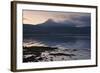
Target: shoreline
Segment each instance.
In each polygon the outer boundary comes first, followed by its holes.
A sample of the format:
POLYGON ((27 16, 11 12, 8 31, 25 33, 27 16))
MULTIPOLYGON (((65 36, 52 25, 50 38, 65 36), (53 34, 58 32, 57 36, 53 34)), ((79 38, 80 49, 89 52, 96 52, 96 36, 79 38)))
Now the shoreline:
POLYGON ((64 61, 71 60, 75 60, 86 59, 90 59, 90 50, 86 51, 88 50, 73 49, 60 49, 56 47, 51 47, 37 46, 32 46, 30 47, 23 47, 23 63, 30 62, 42 62, 57 61, 62 61, 66 60, 64 61))

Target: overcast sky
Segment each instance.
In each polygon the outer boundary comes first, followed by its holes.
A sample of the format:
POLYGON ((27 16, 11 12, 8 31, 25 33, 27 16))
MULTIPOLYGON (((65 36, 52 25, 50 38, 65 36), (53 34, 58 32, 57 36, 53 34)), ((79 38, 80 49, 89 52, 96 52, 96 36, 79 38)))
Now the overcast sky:
POLYGON ((69 12, 57 12, 43 11, 35 11, 27 10, 23 10, 23 24, 31 24, 36 25, 42 23, 43 23, 49 19, 52 19, 56 22, 65 23, 69 22, 73 23, 77 26, 90 26, 91 22, 91 14, 89 13, 83 13, 69 12))

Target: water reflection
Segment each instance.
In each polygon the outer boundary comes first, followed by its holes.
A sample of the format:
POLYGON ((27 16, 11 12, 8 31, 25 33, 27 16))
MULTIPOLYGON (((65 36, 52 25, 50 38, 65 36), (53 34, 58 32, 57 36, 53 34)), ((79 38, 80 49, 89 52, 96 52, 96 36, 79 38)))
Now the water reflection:
POLYGON ((64 49, 68 48, 72 48, 73 50, 73 48, 82 49, 90 49, 91 48, 90 45, 91 47, 90 42, 90 36, 67 36, 69 35, 60 36, 62 35, 58 36, 44 36, 46 35, 42 36, 44 35, 40 36, 41 35, 37 36, 34 36, 26 38, 23 39, 23 45, 26 46, 30 46, 28 45, 33 46, 31 45, 36 46, 46 46, 53 47, 51 46, 55 47, 66 48, 64 49))

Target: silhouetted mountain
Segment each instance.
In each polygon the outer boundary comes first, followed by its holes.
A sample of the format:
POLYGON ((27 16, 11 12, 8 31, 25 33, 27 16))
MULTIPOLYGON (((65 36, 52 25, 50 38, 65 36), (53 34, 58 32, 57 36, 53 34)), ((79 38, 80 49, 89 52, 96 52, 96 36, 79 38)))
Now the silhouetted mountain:
POLYGON ((74 24, 70 23, 72 24, 68 23, 70 24, 65 23, 67 24, 63 23, 58 23, 54 21, 51 19, 50 19, 45 22, 37 25, 33 25, 25 24, 23 26, 23 31, 24 35, 33 34, 33 35, 36 34, 67 34, 65 35, 71 34, 75 35, 79 34, 84 35, 90 35, 90 32, 91 30, 89 26, 85 27, 76 27, 74 24))
POLYGON ((68 27, 66 26, 75 27, 75 25, 73 25, 73 24, 68 22, 64 23, 62 23, 64 22, 60 23, 53 21, 55 20, 49 19, 45 22, 37 25, 37 26, 46 27, 64 27, 62 26, 66 27, 64 26, 68 27))

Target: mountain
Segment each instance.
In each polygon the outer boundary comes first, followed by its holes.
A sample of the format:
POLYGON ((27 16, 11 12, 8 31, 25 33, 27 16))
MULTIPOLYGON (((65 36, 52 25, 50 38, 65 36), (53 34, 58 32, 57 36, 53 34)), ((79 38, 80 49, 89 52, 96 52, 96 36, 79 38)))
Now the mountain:
POLYGON ((69 23, 70 22, 66 23, 58 23, 51 19, 50 19, 45 22, 40 24, 34 25, 27 24, 23 24, 23 31, 24 35, 34 34, 32 35, 36 34, 34 35, 38 34, 42 35, 40 34, 52 34, 50 35, 59 34, 63 34, 70 35, 68 34, 78 35, 76 34, 81 35, 90 35, 90 32, 91 30, 89 26, 81 27, 76 27, 75 24, 69 23))
POLYGON ((70 26, 71 27, 75 27, 75 25, 71 23, 67 22, 68 23, 62 23, 64 22, 60 23, 56 22, 52 19, 48 19, 46 22, 39 24, 37 24, 37 26, 46 27, 61 27, 65 26, 63 27, 67 26, 66 27, 70 26))

